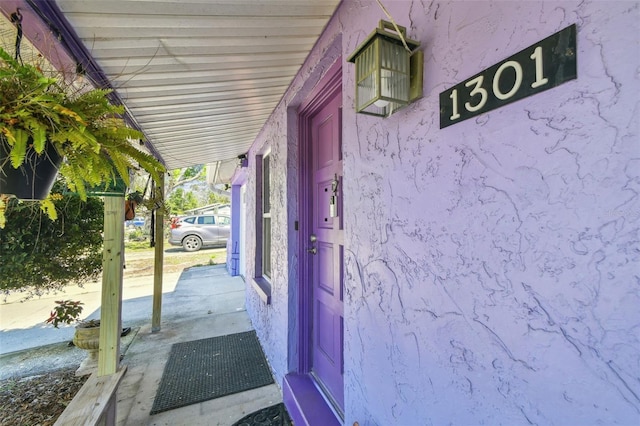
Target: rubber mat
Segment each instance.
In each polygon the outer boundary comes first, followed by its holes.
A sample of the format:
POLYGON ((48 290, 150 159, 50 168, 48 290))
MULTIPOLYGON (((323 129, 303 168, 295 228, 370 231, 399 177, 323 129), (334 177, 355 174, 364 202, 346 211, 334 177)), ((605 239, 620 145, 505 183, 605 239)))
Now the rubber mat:
POLYGON ((151 411, 154 414, 224 396, 268 385, 274 382, 272 375, 264 354, 254 331, 246 332, 174 344, 171 349, 151 411))
POLYGON ((235 426, 291 426, 292 422, 283 403, 281 403, 253 412, 232 425, 235 426))

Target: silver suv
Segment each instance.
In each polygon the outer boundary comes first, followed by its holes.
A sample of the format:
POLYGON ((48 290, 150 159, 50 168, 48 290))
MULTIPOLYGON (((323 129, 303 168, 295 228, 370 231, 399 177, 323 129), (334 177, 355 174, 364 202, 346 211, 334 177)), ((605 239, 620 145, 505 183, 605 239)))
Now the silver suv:
POLYGON ((198 250, 204 246, 215 246, 213 245, 225 246, 230 234, 230 217, 213 214, 202 214, 200 215, 186 216, 178 219, 172 223, 169 244, 177 246, 182 246, 185 251, 193 252, 198 250))

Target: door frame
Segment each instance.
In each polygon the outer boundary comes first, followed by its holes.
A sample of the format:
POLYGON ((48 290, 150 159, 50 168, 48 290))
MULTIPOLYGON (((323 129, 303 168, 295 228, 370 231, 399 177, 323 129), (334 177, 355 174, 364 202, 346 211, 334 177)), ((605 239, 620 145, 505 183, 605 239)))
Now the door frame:
MULTIPOLYGON (((312 338, 311 329, 313 314, 311 303, 312 295, 310 283, 312 272, 310 257, 306 250, 309 246, 308 238, 312 231, 312 190, 311 162, 312 156, 310 118, 338 93, 342 92, 342 62, 340 57, 330 69, 299 109, 299 177, 299 210, 300 214, 299 251, 300 266, 298 278, 298 347, 299 351, 298 364, 298 373, 307 374, 311 369, 311 342, 312 338)), ((342 136, 342 123, 340 114, 339 131, 342 136)))
MULTIPOLYGON (((311 364, 311 337, 310 328, 312 323, 311 292, 308 285, 312 271, 306 250, 309 246, 308 240, 312 227, 310 220, 312 212, 309 204, 311 177, 308 166, 311 158, 310 133, 310 118, 316 112, 334 95, 336 90, 342 91, 342 58, 339 54, 323 77, 308 94, 294 113, 297 126, 297 168, 297 203, 299 218, 296 222, 295 228, 297 235, 297 281, 293 283, 296 294, 289 303, 296 304, 290 308, 289 337, 289 356, 292 357, 289 372, 283 379, 283 401, 295 425, 321 424, 325 426, 340 426, 343 422, 341 416, 328 401, 310 374, 311 364)), ((342 134, 342 124, 340 120, 340 134, 342 134)))

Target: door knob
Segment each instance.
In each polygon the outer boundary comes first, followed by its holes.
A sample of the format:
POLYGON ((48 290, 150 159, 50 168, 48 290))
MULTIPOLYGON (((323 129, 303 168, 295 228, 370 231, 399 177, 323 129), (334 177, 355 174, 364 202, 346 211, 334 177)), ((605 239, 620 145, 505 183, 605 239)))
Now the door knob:
POLYGON ((307 251, 309 253, 313 254, 313 255, 317 254, 317 249, 314 245, 314 247, 308 248, 307 251))
POLYGON ((317 241, 317 236, 314 234, 310 234, 309 239, 311 243, 312 241, 312 243, 317 241))

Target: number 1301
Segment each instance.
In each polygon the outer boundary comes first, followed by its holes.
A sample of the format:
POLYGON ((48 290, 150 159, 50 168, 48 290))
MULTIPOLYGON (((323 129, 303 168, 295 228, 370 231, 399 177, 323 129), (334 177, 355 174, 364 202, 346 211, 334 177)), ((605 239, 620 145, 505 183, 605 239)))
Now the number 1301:
POLYGON ((544 91, 577 77, 576 62, 576 26, 572 25, 501 62, 485 70, 464 82, 457 85, 440 94, 440 129, 485 112, 537 93, 544 91))

